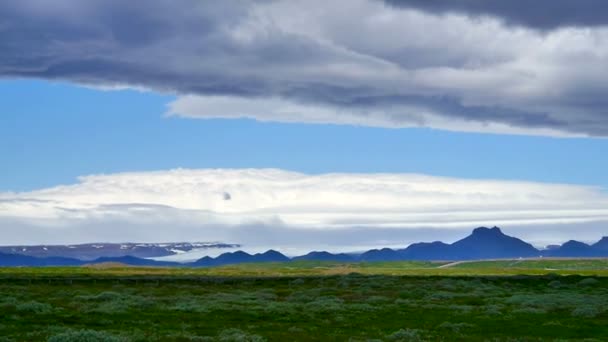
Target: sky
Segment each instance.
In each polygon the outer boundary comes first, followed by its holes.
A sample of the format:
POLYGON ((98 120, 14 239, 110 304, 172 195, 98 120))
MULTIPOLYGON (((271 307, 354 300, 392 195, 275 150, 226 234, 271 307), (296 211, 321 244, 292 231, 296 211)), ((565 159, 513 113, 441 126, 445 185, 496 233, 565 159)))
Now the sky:
POLYGON ((18 244, 126 241, 224 241, 255 250, 268 248, 296 252, 318 249, 345 251, 379 247, 402 247, 416 241, 455 241, 476 227, 500 225, 505 232, 541 245, 575 239, 592 242, 608 234, 608 100, 608 29, 607 4, 598 0, 482 1, 360 0, 340 1, 259 1, 233 0, 218 2, 152 0, 145 2, 56 0, 24 0, 0 5, 0 244, 18 244))

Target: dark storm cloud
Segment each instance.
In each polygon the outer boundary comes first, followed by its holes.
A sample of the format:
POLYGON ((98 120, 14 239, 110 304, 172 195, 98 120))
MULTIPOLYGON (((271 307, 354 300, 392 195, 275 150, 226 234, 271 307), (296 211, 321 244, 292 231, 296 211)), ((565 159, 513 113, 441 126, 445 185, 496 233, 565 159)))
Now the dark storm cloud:
POLYGON ((415 9, 437 14, 450 13, 457 13, 475 16, 493 16, 501 19, 509 24, 520 25, 536 29, 549 30, 567 26, 602 26, 608 24, 608 2, 601 0, 480 0, 383 0, 387 3, 399 7, 415 9))
MULTIPOLYGON (((528 30, 516 32, 495 22, 432 16, 423 13, 462 13, 470 16, 487 15, 499 17, 506 22, 545 30, 563 26, 596 26, 603 23, 606 5, 599 1, 536 1, 532 2, 514 1, 391 1, 392 7, 375 0, 355 0, 342 2, 233 0, 220 2, 185 0, 118 1, 25 0, 0 2, 0 77, 53 79, 103 87, 130 86, 183 95, 192 94, 202 96, 219 95, 237 98, 279 98, 293 102, 356 112, 364 116, 381 114, 385 127, 406 122, 433 127, 433 122, 423 115, 410 115, 407 109, 414 107, 449 120, 459 120, 460 124, 499 124, 520 129, 547 129, 573 134, 607 136, 608 128, 605 94, 608 90, 606 74, 608 35, 605 31, 536 33, 528 30), (412 13, 404 8, 421 10, 412 13)), ((341 124, 353 124, 336 115, 326 121, 341 124)))

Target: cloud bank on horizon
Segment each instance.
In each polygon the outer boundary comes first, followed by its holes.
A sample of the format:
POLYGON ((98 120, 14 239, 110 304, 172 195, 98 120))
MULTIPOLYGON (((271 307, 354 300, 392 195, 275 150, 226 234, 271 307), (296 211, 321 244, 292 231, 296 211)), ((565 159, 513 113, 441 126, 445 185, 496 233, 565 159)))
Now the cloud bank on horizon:
POLYGON ((216 2, 196 0, 128 2, 113 0, 70 1, 24 0, 0 2, 0 77, 12 78, 19 77, 66 81, 106 88, 131 87, 176 94, 178 99, 169 104, 169 115, 194 118, 222 118, 245 117, 267 121, 345 124, 387 127, 428 127, 448 130, 559 136, 608 136, 608 67, 608 6, 601 0, 473 1, 458 0, 432 1, 414 0, 264 1, 236 0, 216 2))
MULTIPOLYGON (((153 237, 155 242, 196 240, 234 242, 246 245, 285 249, 299 245, 300 250, 322 248, 329 245, 339 249, 350 249, 400 245, 431 235, 437 240, 437 231, 461 233, 482 225, 505 225, 512 228, 543 229, 551 225, 553 234, 563 228, 571 232, 588 224, 597 224, 600 229, 608 220, 608 195, 594 187, 514 181, 459 179, 413 174, 351 174, 343 173, 311 175, 275 169, 178 169, 166 171, 123 173, 81 177, 77 184, 61 186, 20 193, 0 193, 0 224, 3 228, 3 243, 38 243, 146 241, 153 237)), ((562 238, 558 234, 548 239, 554 239, 562 238)))

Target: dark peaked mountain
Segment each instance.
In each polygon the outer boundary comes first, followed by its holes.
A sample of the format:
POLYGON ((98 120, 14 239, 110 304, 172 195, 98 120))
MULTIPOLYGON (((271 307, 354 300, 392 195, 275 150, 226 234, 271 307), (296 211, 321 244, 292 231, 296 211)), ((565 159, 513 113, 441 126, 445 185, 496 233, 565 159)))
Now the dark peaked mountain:
POLYGON ((472 234, 465 238, 455 242, 450 245, 452 255, 452 259, 462 260, 475 259, 503 258, 522 257, 532 257, 540 255, 539 251, 530 244, 523 241, 517 238, 506 235, 497 227, 491 228, 481 227, 473 230, 472 234))
POLYGON ((439 241, 428 243, 416 243, 409 246, 405 249, 397 250, 386 249, 369 251, 361 255, 361 260, 369 261, 392 260, 460 260, 483 259, 511 258, 540 256, 540 252, 531 245, 519 239, 506 235, 497 227, 489 228, 481 227, 473 230, 472 234, 462 239, 451 244, 447 244, 439 241))

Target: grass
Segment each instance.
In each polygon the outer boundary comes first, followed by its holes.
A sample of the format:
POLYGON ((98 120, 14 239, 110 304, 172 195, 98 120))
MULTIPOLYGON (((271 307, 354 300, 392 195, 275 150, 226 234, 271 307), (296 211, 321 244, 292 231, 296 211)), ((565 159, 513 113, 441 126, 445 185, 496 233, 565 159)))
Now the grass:
POLYGON ((204 269, 119 267, 102 269, 82 267, 42 268, 0 268, 0 341, 372 341, 469 341, 608 340, 608 275, 604 260, 527 260, 517 263, 501 261, 464 263, 445 268, 436 268, 446 263, 414 262, 361 263, 310 262, 251 264, 204 269))
POLYGON ((472 276, 543 275, 549 273, 563 275, 590 275, 608 276, 608 259, 526 259, 518 260, 474 261, 461 263, 447 268, 438 268, 450 262, 410 261, 384 262, 363 262, 359 263, 311 261, 299 261, 279 263, 252 263, 206 268, 152 267, 133 267, 117 265, 113 267, 102 268, 98 267, 40 267, 0 268, 0 279, 25 277, 29 279, 54 277, 58 278, 115 277, 165 276, 180 277, 268 277, 340 275, 354 273, 370 275, 451 276, 472 276))

